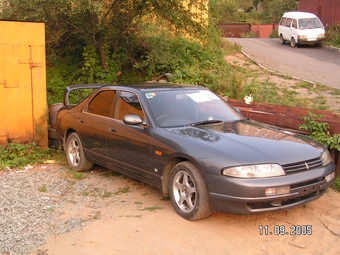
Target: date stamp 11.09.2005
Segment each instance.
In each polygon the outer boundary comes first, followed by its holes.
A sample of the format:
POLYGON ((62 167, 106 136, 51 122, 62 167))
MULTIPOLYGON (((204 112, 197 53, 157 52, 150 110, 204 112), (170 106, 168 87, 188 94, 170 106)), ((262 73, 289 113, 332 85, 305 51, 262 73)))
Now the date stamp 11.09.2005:
POLYGON ((313 231, 312 229, 312 225, 292 225, 288 226, 282 225, 275 225, 271 227, 267 225, 261 225, 257 228, 259 229, 259 234, 262 235, 278 235, 276 236, 285 235, 312 235, 313 231))

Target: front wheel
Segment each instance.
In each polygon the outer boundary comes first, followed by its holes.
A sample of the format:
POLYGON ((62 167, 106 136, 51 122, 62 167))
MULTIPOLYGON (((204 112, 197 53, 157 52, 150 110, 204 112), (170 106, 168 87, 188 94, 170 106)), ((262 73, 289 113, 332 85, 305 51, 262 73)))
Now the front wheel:
POLYGON ((93 166, 93 163, 89 161, 86 159, 83 151, 83 147, 81 143, 80 139, 77 133, 71 133, 68 137, 67 139, 65 153, 66 151, 66 156, 69 164, 72 170, 77 171, 77 172, 90 170, 93 166))
POLYGON ((204 180, 201 174, 197 168, 190 162, 181 162, 175 166, 172 170, 170 177, 170 198, 173 206, 177 213, 182 217, 187 220, 197 220, 202 219, 208 217, 212 214, 212 210, 209 201, 208 195, 208 191, 204 180))
POLYGON ((295 40, 293 36, 291 39, 291 44, 290 42, 291 46, 292 47, 296 47, 297 45, 295 40))

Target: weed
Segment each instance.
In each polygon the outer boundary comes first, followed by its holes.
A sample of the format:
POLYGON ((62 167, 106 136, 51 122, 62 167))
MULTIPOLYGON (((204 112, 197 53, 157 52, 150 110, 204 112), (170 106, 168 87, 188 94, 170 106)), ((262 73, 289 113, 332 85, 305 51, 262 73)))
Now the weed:
POLYGON ((163 207, 156 206, 152 206, 150 207, 146 207, 142 210, 146 210, 152 212, 152 211, 161 210, 165 208, 163 207))
POLYGON ((300 81, 295 84, 295 88, 302 88, 311 89, 312 87, 312 86, 309 82, 305 81, 300 81))
POLYGON ((127 215, 124 217, 133 218, 141 218, 144 216, 140 215, 127 215))
POLYGON ((78 172, 72 172, 72 178, 77 179, 82 179, 83 178, 83 174, 78 172))
POLYGON ((52 206, 48 206, 47 208, 47 212, 48 211, 52 212, 56 209, 52 206))
POLYGON ((130 187, 126 185, 127 186, 123 186, 125 187, 119 189, 119 190, 114 193, 115 195, 124 194, 130 192, 130 187))
POLYGON ((340 89, 333 89, 328 93, 331 95, 340 95, 340 89))
POLYGON ((101 215, 101 212, 100 211, 96 211, 90 215, 93 217, 91 218, 95 219, 99 219, 101 215))
POLYGON ((39 188, 39 192, 47 192, 47 189, 45 184, 41 184, 43 185, 39 188))
POLYGON ((82 192, 78 192, 77 195, 80 196, 89 196, 90 194, 90 192, 86 191, 80 191, 82 192))
POLYGON ((134 204, 138 205, 142 205, 144 203, 140 202, 134 202, 134 204))
POLYGON ((102 197, 104 197, 102 198, 109 197, 113 194, 111 192, 105 191, 102 193, 102 197))

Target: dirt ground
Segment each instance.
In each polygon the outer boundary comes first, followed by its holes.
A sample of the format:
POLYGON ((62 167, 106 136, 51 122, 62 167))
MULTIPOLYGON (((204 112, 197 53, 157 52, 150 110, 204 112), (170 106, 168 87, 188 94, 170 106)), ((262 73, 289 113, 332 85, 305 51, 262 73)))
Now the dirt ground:
POLYGON ((327 254, 332 255, 340 254, 340 244, 339 240, 340 232, 340 194, 330 190, 318 200, 292 209, 262 214, 241 216, 215 213, 209 218, 198 221, 187 221, 178 216, 173 209, 170 201, 164 198, 159 190, 126 177, 106 174, 109 170, 95 166, 94 170, 83 174, 83 178, 74 180, 72 185, 77 185, 77 189, 65 191, 68 198, 65 207, 55 209, 56 221, 79 218, 85 223, 83 227, 76 228, 65 234, 59 235, 50 234, 47 243, 32 254, 45 255, 88 255, 99 254, 103 255, 120 254, 162 255, 183 254, 215 254, 232 255, 236 254, 283 255, 294 254, 311 255, 327 254), (95 196, 94 192, 101 190, 110 195, 95 196))

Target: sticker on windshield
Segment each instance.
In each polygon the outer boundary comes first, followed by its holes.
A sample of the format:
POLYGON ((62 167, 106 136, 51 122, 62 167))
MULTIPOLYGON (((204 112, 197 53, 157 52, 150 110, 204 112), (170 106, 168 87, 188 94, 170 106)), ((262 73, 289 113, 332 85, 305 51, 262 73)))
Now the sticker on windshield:
POLYGON ((196 93, 193 93, 187 94, 192 100, 199 103, 201 102, 205 102, 219 99, 216 95, 209 91, 200 91, 196 93))
POLYGON ((149 99, 150 99, 156 96, 156 93, 146 93, 146 98, 149 99))

